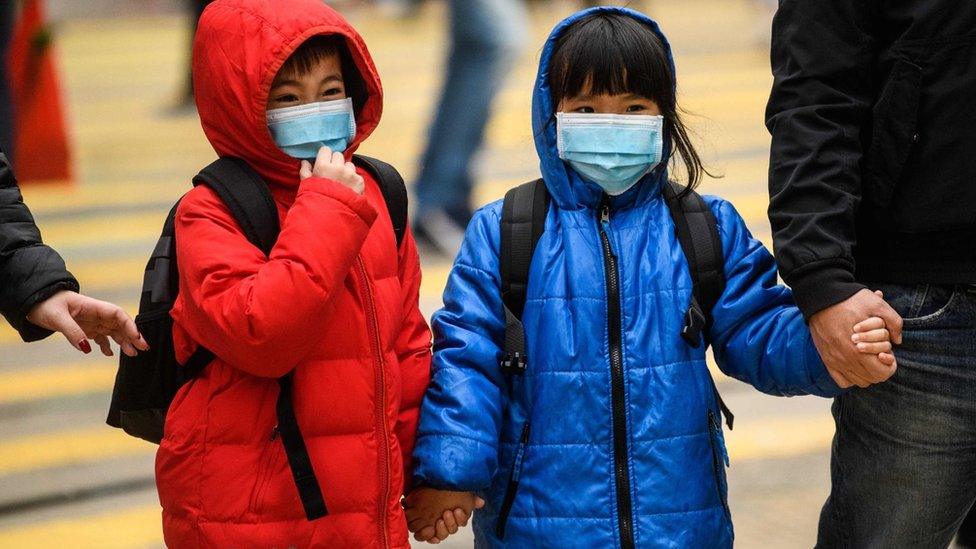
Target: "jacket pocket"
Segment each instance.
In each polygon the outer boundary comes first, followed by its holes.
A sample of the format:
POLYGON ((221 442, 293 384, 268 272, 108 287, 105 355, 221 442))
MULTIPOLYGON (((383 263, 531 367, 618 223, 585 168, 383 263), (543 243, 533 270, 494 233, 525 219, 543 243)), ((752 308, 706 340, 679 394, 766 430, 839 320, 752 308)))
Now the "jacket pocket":
POLYGON ((521 471, 530 431, 530 422, 527 420, 523 427, 520 437, 519 444, 514 456, 509 480, 504 497, 501 504, 496 525, 496 534, 499 539, 504 539, 508 518, 517 494, 521 471))
POLYGON ((249 502, 249 511, 254 514, 260 514, 266 492, 274 471, 273 465, 275 461, 274 459, 278 437, 278 429, 275 427, 263 449, 259 461, 259 468, 256 473, 256 479, 249 502))
POLYGON ((729 467, 729 458, 723 441, 721 435, 721 423, 717 414, 713 410, 708 410, 708 421, 709 439, 712 455, 713 474, 718 497, 725 512, 727 519, 732 520, 727 498, 727 482, 724 467, 729 467))
POLYGON ((872 114, 872 131, 871 142, 866 158, 866 174, 868 181, 865 198, 881 209, 888 207, 901 178, 903 169, 914 144, 918 141, 917 124, 920 92, 922 81, 922 67, 901 58, 895 63, 875 105, 872 114))

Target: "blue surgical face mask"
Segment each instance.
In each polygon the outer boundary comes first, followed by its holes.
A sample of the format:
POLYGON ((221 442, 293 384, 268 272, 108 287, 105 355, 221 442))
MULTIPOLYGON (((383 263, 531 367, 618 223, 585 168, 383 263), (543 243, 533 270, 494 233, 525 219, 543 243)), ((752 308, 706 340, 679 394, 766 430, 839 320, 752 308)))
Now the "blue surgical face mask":
POLYGON ((584 178, 602 187, 607 194, 614 196, 622 194, 635 185, 640 178, 655 168, 661 161, 663 153, 663 116, 602 114, 596 113, 557 113, 557 145, 559 156, 584 178))
POLYGON ((327 146, 334 152, 344 152, 357 133, 352 101, 350 97, 346 99, 312 103, 291 107, 267 110, 266 119, 270 133, 278 147, 290 156, 300 159, 311 159, 316 157, 320 147, 327 146))

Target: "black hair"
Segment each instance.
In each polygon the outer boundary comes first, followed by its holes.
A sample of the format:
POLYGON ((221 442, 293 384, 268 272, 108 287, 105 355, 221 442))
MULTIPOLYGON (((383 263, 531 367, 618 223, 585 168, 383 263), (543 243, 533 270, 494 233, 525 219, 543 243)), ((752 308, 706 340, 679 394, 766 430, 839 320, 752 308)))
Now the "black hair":
POLYGON ((347 96, 352 98, 355 112, 358 114, 364 105, 368 95, 365 82, 357 68, 344 38, 338 35, 315 35, 304 42, 286 59, 275 78, 300 75, 307 73, 322 59, 336 55, 339 56, 344 86, 347 96))
POLYGON ((663 116, 665 136, 670 138, 672 145, 672 159, 676 152, 681 158, 687 179, 685 184, 688 189, 695 189, 702 180, 703 174, 713 176, 704 166, 698 153, 691 142, 688 131, 681 117, 683 110, 678 107, 675 89, 675 79, 664 44, 659 36, 647 25, 625 14, 601 12, 589 15, 570 25, 557 40, 550 64, 548 80, 552 100, 555 106, 564 98, 577 96, 585 92, 599 95, 631 93, 638 94, 656 102, 663 116))

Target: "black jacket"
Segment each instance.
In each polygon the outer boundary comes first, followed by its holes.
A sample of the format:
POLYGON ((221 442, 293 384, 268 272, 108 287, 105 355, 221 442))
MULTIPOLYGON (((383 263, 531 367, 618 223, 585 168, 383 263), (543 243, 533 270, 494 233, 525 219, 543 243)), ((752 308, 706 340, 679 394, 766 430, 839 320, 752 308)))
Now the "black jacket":
POLYGON ((799 305, 807 316, 849 297, 866 283, 976 283, 976 2, 945 0, 782 0, 773 25, 772 67, 775 81, 767 109, 767 126, 772 135, 769 212, 777 258, 784 280, 794 288, 799 305))
POLYGON ((0 150, 0 311, 26 342, 43 338, 52 333, 28 322, 25 317, 33 306, 61 290, 78 290, 78 283, 66 269, 64 262, 57 252, 42 243, 40 233, 27 206, 23 203, 20 191, 6 156, 0 150))

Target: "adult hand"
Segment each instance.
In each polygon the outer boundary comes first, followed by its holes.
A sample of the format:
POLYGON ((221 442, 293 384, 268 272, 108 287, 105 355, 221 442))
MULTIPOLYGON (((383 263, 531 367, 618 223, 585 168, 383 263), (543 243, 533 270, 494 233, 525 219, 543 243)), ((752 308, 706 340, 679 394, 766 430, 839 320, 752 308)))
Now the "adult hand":
POLYGON ((61 291, 33 307, 27 317, 28 321, 40 327, 62 333, 73 347, 86 354, 92 352, 88 339, 93 339, 98 345, 105 356, 113 356, 109 336, 115 341, 126 355, 135 356, 139 350, 145 351, 150 348, 139 332, 133 320, 124 310, 113 304, 98 300, 70 291, 61 291))
POLYGON ((351 189, 358 194, 362 195, 365 187, 364 180, 356 171, 355 165, 351 162, 347 162, 341 152, 333 152, 327 147, 320 147, 314 166, 307 160, 301 160, 300 177, 302 181, 313 176, 333 180, 351 189))
POLYGON ((882 298, 880 294, 864 289, 846 300, 814 314, 810 319, 809 325, 813 340, 828 371, 838 385, 845 388, 854 385, 863 388, 886 380, 894 374, 897 367, 892 354, 890 361, 884 361, 877 355, 861 353, 851 341, 855 325, 870 317, 881 317, 895 345, 902 342, 902 318, 882 298))

